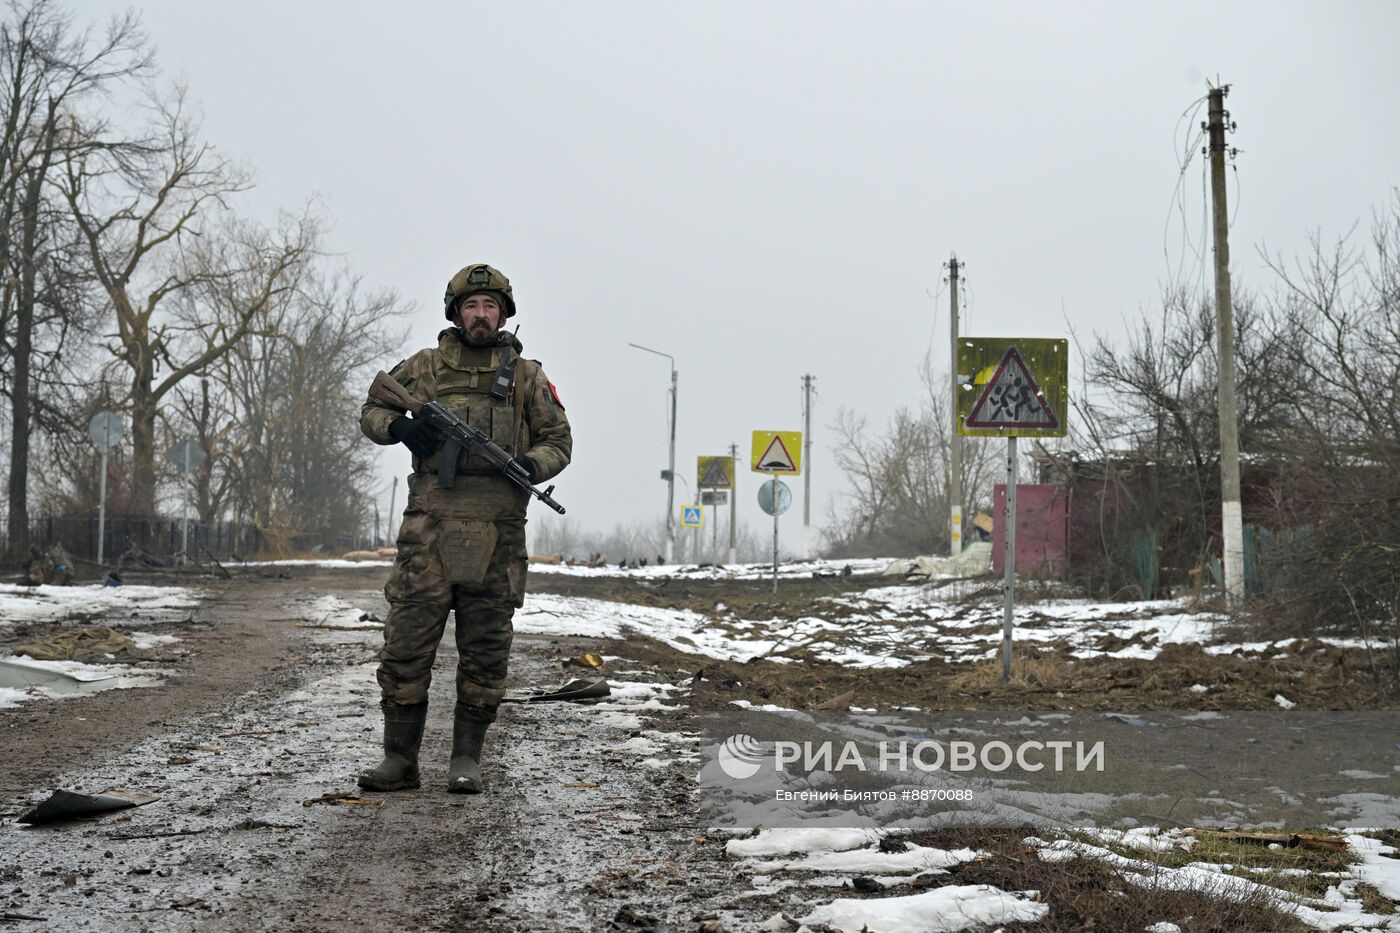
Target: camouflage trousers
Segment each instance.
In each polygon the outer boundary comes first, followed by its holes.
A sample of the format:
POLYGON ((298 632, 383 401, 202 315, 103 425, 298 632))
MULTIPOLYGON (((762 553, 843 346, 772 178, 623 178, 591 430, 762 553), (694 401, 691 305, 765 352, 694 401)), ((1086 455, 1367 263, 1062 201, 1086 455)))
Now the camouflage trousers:
POLYGON ((488 709, 492 719, 504 693, 513 631, 513 611, 523 603, 527 562, 524 519, 467 522, 440 519, 421 511, 405 512, 398 538, 398 554, 384 591, 390 606, 377 675, 384 704, 411 705, 426 704, 437 648, 442 639, 449 610, 455 615, 455 635, 459 658, 456 675, 456 692, 459 702, 488 709))

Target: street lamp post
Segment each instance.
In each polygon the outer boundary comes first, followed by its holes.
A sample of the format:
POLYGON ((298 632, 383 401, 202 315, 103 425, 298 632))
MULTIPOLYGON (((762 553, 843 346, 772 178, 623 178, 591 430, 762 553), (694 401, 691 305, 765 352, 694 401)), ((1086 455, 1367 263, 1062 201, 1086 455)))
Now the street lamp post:
POLYGON ((671 363, 670 411, 669 468, 665 473, 668 485, 668 494, 666 514, 666 522, 667 536, 665 546, 665 560, 669 565, 674 559, 676 539, 674 513, 675 456, 678 374, 674 357, 668 354, 630 342, 631 347, 660 356, 666 357, 671 363))

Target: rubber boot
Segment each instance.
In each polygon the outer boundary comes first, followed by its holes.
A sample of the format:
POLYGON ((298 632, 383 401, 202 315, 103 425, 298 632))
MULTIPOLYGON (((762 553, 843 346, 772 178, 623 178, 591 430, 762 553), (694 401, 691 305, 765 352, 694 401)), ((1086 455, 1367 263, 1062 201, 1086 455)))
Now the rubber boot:
POLYGON ((480 758, 485 735, 494 717, 488 708, 457 702, 454 711, 454 727, 448 789, 452 793, 481 793, 485 788, 481 777, 480 758))
POLYGON ((414 706, 384 704, 384 760, 376 767, 360 773, 357 782, 361 788, 376 791, 391 791, 415 789, 420 786, 418 755, 427 716, 427 703, 414 706))

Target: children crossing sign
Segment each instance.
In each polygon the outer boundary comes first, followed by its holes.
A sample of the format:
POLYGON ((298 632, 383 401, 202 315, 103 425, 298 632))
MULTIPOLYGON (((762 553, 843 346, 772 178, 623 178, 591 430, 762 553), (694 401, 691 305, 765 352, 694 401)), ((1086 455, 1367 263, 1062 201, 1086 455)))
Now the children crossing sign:
POLYGON ((694 504, 682 505, 682 519, 681 523, 683 527, 696 528, 703 527, 703 506, 694 504))
POLYGON ((697 461, 697 488, 730 489, 734 487, 734 462, 732 458, 727 456, 698 456, 697 461))
POLYGON ((1067 434, 1068 378, 1068 343, 1062 339, 963 338, 959 340, 958 364, 957 431, 964 436, 1025 436, 1058 437, 1067 434))
POLYGON ((783 431, 754 431, 752 437, 752 446, 751 469, 755 472, 774 474, 801 474, 801 432, 783 431))

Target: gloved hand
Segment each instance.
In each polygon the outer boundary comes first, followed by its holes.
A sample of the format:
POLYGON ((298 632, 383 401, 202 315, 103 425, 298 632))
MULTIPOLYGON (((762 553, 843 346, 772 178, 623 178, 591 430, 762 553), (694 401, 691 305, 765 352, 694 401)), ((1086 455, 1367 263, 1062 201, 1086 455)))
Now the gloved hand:
POLYGON ((393 421, 389 426, 389 433, 396 441, 405 445, 411 452, 420 457, 427 457, 434 453, 443 442, 443 435, 427 422, 402 416, 393 421))
POLYGON ((526 472, 531 483, 535 483, 538 468, 534 461, 526 456, 518 456, 513 458, 513 462, 518 465, 526 472))

